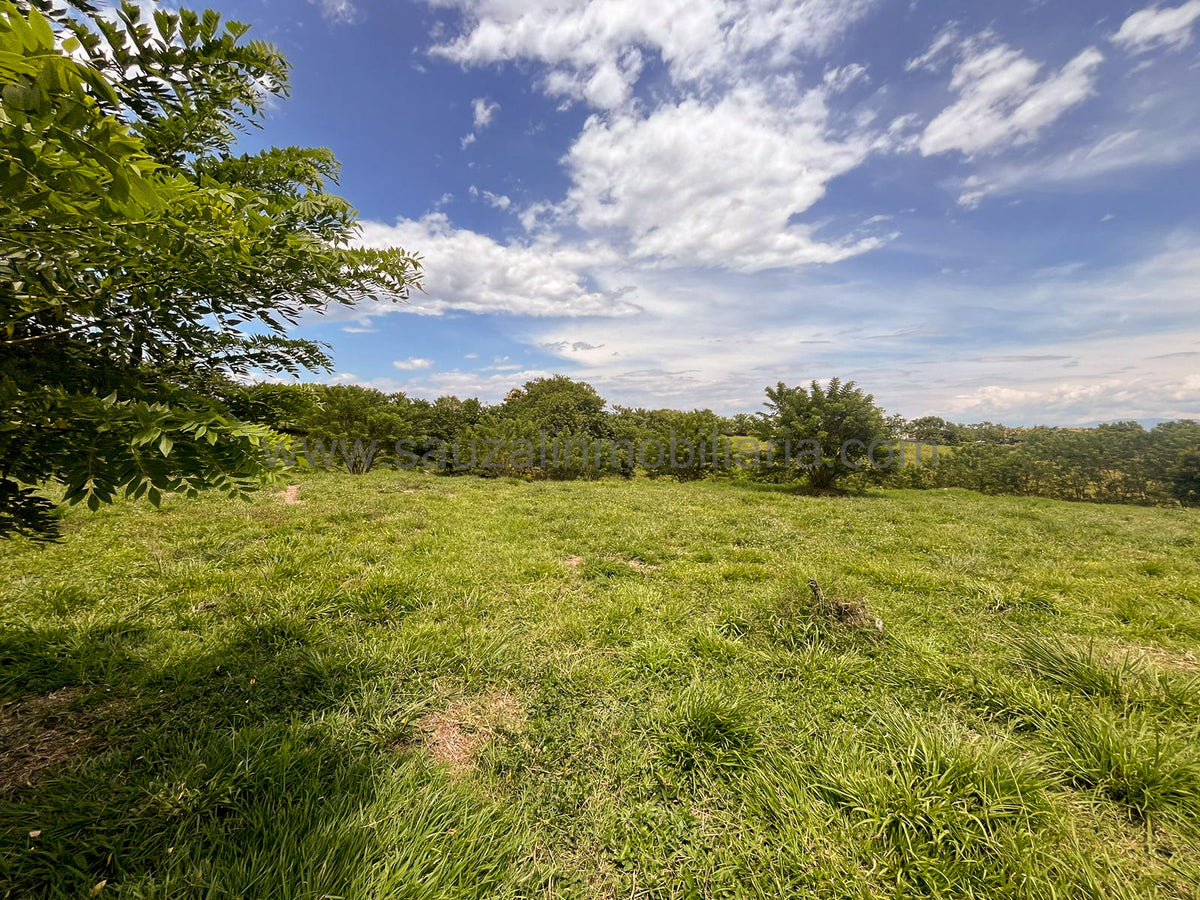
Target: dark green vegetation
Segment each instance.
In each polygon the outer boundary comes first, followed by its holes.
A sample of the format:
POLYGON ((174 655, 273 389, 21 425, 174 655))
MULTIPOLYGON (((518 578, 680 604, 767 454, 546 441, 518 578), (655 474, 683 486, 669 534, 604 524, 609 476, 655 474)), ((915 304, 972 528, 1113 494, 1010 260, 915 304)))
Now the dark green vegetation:
POLYGON ((793 474, 788 456, 797 455, 798 470, 804 473, 811 488, 829 489, 841 478, 865 466, 873 459, 875 447, 893 437, 882 410, 875 404, 873 396, 866 394, 852 382, 843 383, 835 377, 826 387, 813 380, 808 388, 790 387, 782 382, 766 389, 767 411, 762 417, 762 436, 784 447, 785 456, 782 466, 785 474, 793 474))
POLYGON ((40 548, 18 538, 0 549, 0 883, 15 896, 84 896, 104 881, 101 897, 461 897, 1194 897, 1200 872, 1200 517, 1193 511, 986 497, 959 491, 896 491, 852 497, 800 497, 783 487, 722 481, 520 481, 380 472, 305 475, 289 495, 259 494, 249 505, 211 496, 66 513, 66 542, 40 548))
POLYGON ((962 487, 988 492, 1119 503, 1163 503, 1200 504, 1200 422, 1184 420, 1162 423, 1148 430, 1135 422, 1118 422, 1087 429, 1048 428, 1006 429, 995 439, 954 445, 950 465, 936 475, 908 473, 911 486, 933 485, 962 487))
MULTIPOLYGON (((930 417, 906 422, 901 416, 886 417, 870 395, 835 378, 826 386, 767 388, 766 413, 723 417, 707 410, 607 408, 592 386, 559 375, 515 387, 503 403, 492 405, 445 396, 434 402, 352 386, 224 385, 219 398, 238 417, 310 442, 320 440, 340 467, 347 467, 347 450, 356 440, 375 447, 370 464, 395 462, 397 442, 403 445, 410 465, 420 455, 429 469, 466 473, 564 479, 630 473, 636 469, 683 480, 732 475, 782 484, 802 479, 817 489, 882 484, 892 487, 961 487, 982 492, 1116 503, 1200 505, 1200 423, 1186 420, 1162 423, 1149 430, 1132 421, 1089 428, 1009 428, 991 423, 965 426, 930 417), (500 448, 488 469, 471 462, 470 452, 453 452, 472 445, 500 448), (541 435, 547 435, 559 464, 541 466, 541 435), (938 443, 937 466, 915 466, 917 442, 925 442, 920 458, 931 463, 930 443, 938 443), (873 444, 909 440, 907 451, 889 460, 888 447, 873 444), (641 454, 643 442, 654 442, 663 449, 641 454), (818 447, 821 461, 833 466, 812 466, 818 447)), ((370 469, 361 452, 349 468, 359 473, 370 469)))
POLYGON ((351 249, 358 217, 348 202, 326 191, 338 164, 327 149, 275 148, 249 155, 234 154, 236 136, 257 123, 267 99, 287 94, 288 65, 276 49, 260 41, 245 40, 246 25, 222 22, 217 14, 156 11, 149 20, 127 3, 112 20, 90 13, 91 4, 77 1, 68 15, 59 3, 0 0, 0 539, 11 532, 50 537, 56 528, 47 500, 35 489, 48 482, 62 486, 65 500, 98 506, 122 492, 156 502, 160 494, 214 488, 235 492, 256 484, 266 468, 259 444, 272 433, 232 418, 214 396, 209 373, 231 375, 319 369, 330 362, 320 346, 285 333, 300 315, 371 296, 402 299, 416 280, 417 261, 403 251, 351 249), (36 7, 59 10, 49 20, 36 7))

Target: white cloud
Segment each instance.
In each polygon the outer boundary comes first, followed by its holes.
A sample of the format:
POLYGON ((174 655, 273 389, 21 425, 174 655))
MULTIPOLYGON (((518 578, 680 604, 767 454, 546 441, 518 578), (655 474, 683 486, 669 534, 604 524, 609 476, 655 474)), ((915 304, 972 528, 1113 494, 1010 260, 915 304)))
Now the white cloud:
POLYGON ((937 71, 940 65, 941 60, 945 53, 959 38, 957 23, 951 22, 939 33, 926 51, 918 56, 908 60, 905 66, 905 70, 910 72, 919 69, 925 69, 929 71, 937 71))
POLYGON ((823 77, 823 82, 833 93, 844 91, 859 81, 869 81, 866 67, 855 62, 841 67, 832 68, 826 71, 823 77))
POLYGON ((469 133, 460 140, 461 149, 465 150, 469 146, 476 142, 477 138, 475 133, 469 133))
POLYGON ((960 186, 959 204, 974 209, 985 197, 1010 194, 1024 189, 1054 187, 1060 189, 1083 187, 1111 173, 1177 164, 1200 156, 1200 134, 1189 128, 1178 128, 1173 124, 1155 128, 1120 130, 1065 152, 1045 158, 991 166, 965 179, 960 186))
POLYGON ((1092 94, 1097 70, 1104 57, 1095 47, 1086 48, 1059 70, 1038 80, 1042 66, 1005 44, 996 42, 990 34, 985 33, 959 43, 960 60, 953 71, 950 86, 960 98, 930 122, 920 140, 919 149, 926 156, 958 150, 969 155, 996 151, 1012 145, 1030 142, 1046 127, 1092 94))
POLYGON ((821 241, 811 227, 793 221, 824 195, 829 181, 859 165, 872 150, 876 138, 867 134, 832 135, 823 88, 799 94, 781 82, 774 93, 790 102, 770 102, 763 87, 740 86, 712 105, 691 98, 644 116, 633 112, 590 118, 565 159, 572 181, 563 209, 581 228, 594 233, 616 232, 630 242, 634 257, 677 265, 717 266, 750 271, 773 267, 832 262, 879 246, 883 239, 871 236, 851 241, 821 241))
POLYGON ((360 20, 360 12, 354 0, 309 0, 309 2, 317 5, 324 17, 329 21, 336 24, 352 24, 360 20))
POLYGON ((1190 43, 1192 26, 1200 16, 1200 0, 1190 0, 1177 7, 1150 6, 1126 17, 1119 30, 1109 39, 1130 54, 1140 54, 1162 47, 1177 51, 1190 43))
POLYGON ((474 126, 477 131, 487 127, 493 120, 496 113, 500 108, 498 103, 492 102, 488 102, 486 98, 477 98, 472 101, 473 117, 474 126))
POLYGON ((418 358, 414 357, 401 360, 393 361, 393 367, 398 370, 405 371, 409 371, 429 369, 434 366, 434 361, 426 358, 418 358))
POLYGON ((496 194, 488 190, 481 191, 473 184, 469 189, 470 195, 474 198, 482 197, 484 201, 494 208, 501 210, 507 210, 511 205, 511 200, 508 196, 496 194))
POLYGON ((1066 381, 1049 384, 1023 384, 1019 387, 997 384, 988 384, 950 399, 944 408, 952 416, 973 420, 1002 420, 1022 422, 1050 421, 1055 423, 1076 424, 1144 418, 1182 418, 1192 416, 1200 406, 1200 375, 1184 375, 1163 377, 1146 374, 1133 377, 1107 378, 1085 381, 1066 381))
POLYGON ((621 289, 599 290, 590 285, 589 273, 595 268, 612 265, 617 259, 611 250, 600 244, 561 246, 549 240, 503 244, 488 236, 453 227, 444 213, 435 212, 416 220, 404 219, 393 225, 367 221, 363 225, 361 244, 378 247, 397 246, 414 248, 421 254, 424 292, 416 294, 404 307, 382 306, 359 307, 360 316, 400 309, 426 315, 442 315, 450 311, 533 316, 622 316, 637 312, 639 308, 621 289))
POLYGON ((677 84, 704 85, 737 77, 750 62, 776 68, 784 67, 800 53, 821 53, 876 5, 875 0, 663 0, 650 4, 632 4, 625 0, 593 0, 587 3, 564 4, 555 0, 447 0, 461 10, 467 26, 463 33, 433 48, 432 52, 464 65, 482 65, 521 59, 543 62, 549 70, 541 85, 548 93, 582 99, 599 108, 615 108, 627 101, 643 69, 642 47, 660 54, 671 79, 677 84))
POLYGON ((996 418, 1017 422, 1051 421, 1066 424, 1116 418, 1196 415, 1200 408, 1195 369, 1200 356, 1200 325, 1194 321, 1194 299, 1200 289, 1200 236, 1185 234, 1170 240, 1161 252, 1116 268, 1030 273, 1018 283, 988 287, 961 279, 877 280, 855 283, 775 273, 755 277, 755 316, 744 315, 747 281, 732 274, 643 270, 623 274, 634 285, 645 311, 632 321, 590 320, 534 326, 527 341, 562 360, 567 371, 592 383, 611 401, 634 405, 713 406, 729 411, 758 409, 763 386, 782 379, 792 384, 835 375, 857 379, 890 410, 912 415, 933 413, 969 419, 996 418))

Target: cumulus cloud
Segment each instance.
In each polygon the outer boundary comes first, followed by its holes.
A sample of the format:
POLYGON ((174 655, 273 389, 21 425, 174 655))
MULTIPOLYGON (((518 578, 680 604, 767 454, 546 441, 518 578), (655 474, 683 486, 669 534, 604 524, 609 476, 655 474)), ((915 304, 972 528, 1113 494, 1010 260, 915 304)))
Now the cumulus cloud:
POLYGON ((518 4, 508 0, 448 0, 460 10, 466 27, 457 35, 433 48, 433 53, 464 65, 482 65, 520 59, 538 61, 549 68, 541 86, 549 93, 581 99, 599 108, 615 108, 628 100, 643 68, 642 48, 659 54, 675 84, 699 86, 737 78, 751 60, 766 66, 783 67, 803 53, 822 53, 877 4, 875 0, 661 0, 652 4, 633 5, 626 0, 593 0, 587 3, 564 4, 555 0, 530 0, 518 4))
MULTIPOLYGON (((619 289, 598 290, 591 284, 591 270, 612 265, 617 260, 611 249, 599 244, 563 246, 547 241, 505 244, 485 235, 454 227, 444 213, 435 212, 418 219, 403 219, 392 225, 368 221, 363 224, 361 241, 364 246, 396 246, 416 248, 421 254, 424 290, 402 309, 426 315, 441 315, 451 311, 534 316, 624 316, 639 311, 634 299, 619 289)), ((394 307, 365 307, 369 311, 381 312, 394 307)))
POLYGON ((498 103, 490 102, 485 98, 477 98, 472 101, 473 119, 475 129, 478 130, 485 128, 492 122, 496 113, 500 108, 498 103))
POLYGON ((926 128, 919 142, 919 150, 926 156, 958 150, 969 155, 994 152, 1009 146, 1031 142, 1044 129, 1092 94, 1098 68, 1104 57, 1095 47, 1085 49, 1058 70, 1039 79, 1043 66, 985 32, 958 44, 959 61, 955 67, 949 86, 960 98, 934 118, 926 128))
POLYGON ((393 367, 398 370, 405 371, 409 371, 429 369, 433 367, 434 361, 430 359, 413 357, 405 359, 393 361, 393 367))
POLYGON ((811 227, 794 221, 824 195, 830 181, 860 164, 872 150, 877 138, 864 134, 836 135, 829 126, 824 90, 818 89, 795 95, 786 105, 771 101, 762 87, 742 85, 711 105, 694 98, 663 106, 646 116, 633 112, 590 118, 564 160, 572 180, 564 210, 585 230, 615 234, 629 241, 635 257, 672 264, 725 267, 746 271, 840 260, 880 245, 881 237, 867 237, 852 241, 821 241, 811 227))
POLYGON ((1177 7, 1150 6, 1135 13, 1126 18, 1117 32, 1111 36, 1112 42, 1131 54, 1141 54, 1159 48, 1178 50, 1188 45, 1192 39, 1192 26, 1200 16, 1200 0, 1190 0, 1177 7))

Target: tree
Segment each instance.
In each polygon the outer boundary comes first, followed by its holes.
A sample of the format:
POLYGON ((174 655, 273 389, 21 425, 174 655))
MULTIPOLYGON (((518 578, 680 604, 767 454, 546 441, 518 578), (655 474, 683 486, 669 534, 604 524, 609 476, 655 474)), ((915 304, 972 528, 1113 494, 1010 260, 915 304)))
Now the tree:
POLYGON ((767 387, 767 412, 761 414, 761 436, 772 443, 776 461, 782 459, 785 470, 804 472, 812 488, 829 489, 843 476, 859 469, 868 462, 873 443, 888 441, 889 431, 882 409, 852 381, 844 383, 834 377, 825 388, 814 379, 807 390, 803 386, 790 387, 781 381, 775 388, 767 387))
POLYGON ((936 416, 925 416, 907 422, 906 431, 919 441, 950 445, 957 443, 958 439, 957 427, 943 418, 936 416))
POLYGON ((484 413, 484 408, 478 399, 472 398, 461 400, 455 396, 441 396, 425 410, 425 428, 429 438, 444 444, 448 444, 460 439, 467 429, 477 424, 484 413))
POLYGON ((757 430, 758 424, 754 415, 749 413, 736 413, 731 420, 731 434, 738 436, 747 436, 752 434, 757 430))
POLYGON ((274 437, 268 428, 236 421, 224 406, 188 387, 198 371, 236 376, 321 369, 330 363, 322 346, 286 337, 300 314, 369 297, 402 300, 417 282, 418 260, 401 250, 354 250, 357 215, 346 201, 326 191, 338 168, 328 149, 280 148, 240 157, 231 151, 238 132, 256 123, 267 97, 286 95, 288 66, 277 50, 260 41, 245 41, 246 25, 222 22, 217 12, 156 12, 144 22, 137 6, 125 2, 112 21, 93 14, 85 4, 49 19, 29 2, 0 1, 0 383, 0 535, 54 536, 51 505, 35 487, 58 482, 66 501, 97 507, 120 492, 157 502, 163 491, 248 490, 268 472, 261 443, 274 437))
POLYGON ((523 387, 512 390, 497 411, 501 418, 519 420, 532 428, 534 432, 545 431, 550 437, 566 432, 591 438, 608 437, 610 430, 604 409, 606 402, 591 385, 581 381, 574 381, 563 374, 529 381, 523 387))
POLYGON ((1183 451, 1167 473, 1166 477, 1172 496, 1184 506, 1200 506, 1200 449, 1183 451))
POLYGON ((341 453, 341 459, 352 474, 366 474, 382 459, 390 457, 401 440, 417 441, 410 401, 402 394, 389 395, 381 391, 355 385, 318 387, 319 402, 299 424, 312 441, 321 440, 324 449, 332 454, 341 453))
POLYGON ((247 386, 228 379, 222 379, 218 385, 201 393, 213 395, 223 403, 233 417, 240 421, 264 425, 276 432, 287 435, 299 435, 303 433, 303 422, 313 414, 320 400, 321 392, 319 386, 306 384, 255 383, 247 386))

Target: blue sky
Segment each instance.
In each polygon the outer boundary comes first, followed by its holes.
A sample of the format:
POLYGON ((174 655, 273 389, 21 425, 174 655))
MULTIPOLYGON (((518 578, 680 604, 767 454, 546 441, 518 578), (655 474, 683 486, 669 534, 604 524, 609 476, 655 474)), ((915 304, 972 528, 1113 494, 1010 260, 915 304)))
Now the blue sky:
POLYGON ((361 210, 367 244, 398 244, 424 257, 426 292, 406 305, 372 305, 304 323, 300 333, 333 344, 337 379, 430 397, 451 393, 494 400, 530 377, 558 372, 589 380, 611 403, 756 411, 764 384, 853 377, 893 413, 1059 424, 1200 414, 1200 0, 1146 6, 1143 2, 940 3, 933 0, 595 0, 589 3, 554 0, 214 0, 211 5, 281 47, 294 66, 292 94, 245 143, 330 145, 344 164, 340 191, 361 210))

